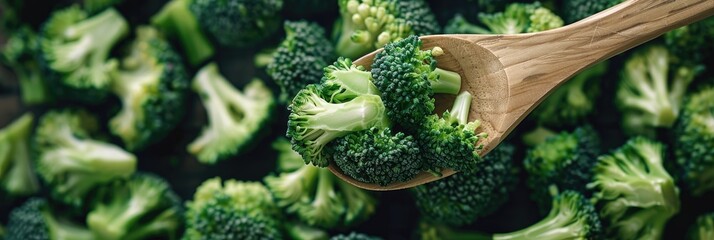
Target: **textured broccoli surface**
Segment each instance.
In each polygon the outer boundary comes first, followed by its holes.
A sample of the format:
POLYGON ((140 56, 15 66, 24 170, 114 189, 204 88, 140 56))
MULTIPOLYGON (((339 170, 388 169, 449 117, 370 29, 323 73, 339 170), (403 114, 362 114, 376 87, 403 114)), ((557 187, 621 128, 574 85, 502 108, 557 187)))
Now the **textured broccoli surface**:
POLYGON ((201 28, 210 36, 222 45, 239 47, 254 44, 267 38, 277 30, 281 21, 279 13, 283 5, 283 0, 191 0, 189 8, 196 18, 201 28))
POLYGON ((564 20, 568 23, 572 23, 580 20, 595 14, 599 12, 623 2, 623 0, 568 0, 566 1, 562 1, 562 11, 564 20))
POLYGON ((682 178, 688 190, 695 195, 700 195, 714 189, 714 101, 714 88, 709 87, 694 93, 689 96, 682 109, 680 118, 676 124, 674 129, 675 133, 675 153, 677 163, 683 174, 682 178))
POLYGON ((21 95, 23 103, 27 105, 35 105, 47 103, 53 100, 52 93, 48 87, 44 77, 40 66, 36 60, 36 57, 39 53, 39 38, 35 32, 28 26, 24 26, 11 33, 0 54, 0 61, 9 66, 16 76, 20 85, 21 95))
POLYGON ((714 40, 714 16, 671 31, 665 34, 664 37, 665 44, 680 61, 690 62, 696 64, 709 59, 714 53, 714 46, 711 44, 714 40))
POLYGON ((510 34, 538 32, 553 29, 563 26, 563 20, 549 9, 544 7, 538 2, 532 3, 512 3, 507 6, 504 11, 492 13, 479 13, 478 18, 481 24, 483 24, 486 28, 481 27, 475 24, 468 22, 463 16, 459 15, 454 16, 445 27, 445 32, 453 34, 510 34))
POLYGON ((0 199, 7 197, 17 197, 30 195, 38 191, 40 187, 32 165, 32 159, 30 151, 30 139, 34 118, 31 113, 27 113, 8 125, 0 129, 0 191, 1 195, 0 199))
POLYGON ((215 49, 202 30, 195 16, 188 6, 194 1, 190 0, 172 0, 165 4, 163 8, 151 18, 151 24, 159 29, 168 36, 178 38, 188 61, 191 65, 195 66, 205 61, 213 56, 215 49))
POLYGON ((86 227, 72 221, 66 216, 61 215, 57 209, 49 204, 45 199, 37 198, 31 198, 25 202, 22 206, 16 208, 11 211, 8 222, 6 240, 92 240, 96 238, 86 227))

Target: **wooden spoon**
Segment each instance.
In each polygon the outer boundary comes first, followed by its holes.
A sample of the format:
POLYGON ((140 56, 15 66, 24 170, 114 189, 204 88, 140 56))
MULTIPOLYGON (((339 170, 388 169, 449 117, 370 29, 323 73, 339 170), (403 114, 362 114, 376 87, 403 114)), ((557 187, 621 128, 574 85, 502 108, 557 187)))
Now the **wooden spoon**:
MULTIPOLYGON (((436 59, 440 68, 456 72, 462 76, 462 91, 469 91, 474 95, 469 120, 481 119, 482 123, 481 131, 488 133, 488 138, 483 143, 485 147, 482 156, 495 147, 552 91, 577 73, 588 67, 657 37, 668 31, 714 15, 714 0, 629 0, 583 20, 560 28, 537 33, 509 35, 435 35, 422 37, 424 50, 439 45, 446 53, 436 59)), ((360 182, 342 173, 338 167, 332 164, 328 168, 340 178, 360 188, 381 191, 409 188, 437 180, 455 173, 452 169, 443 169, 441 178, 424 172, 409 181, 396 183, 385 186, 360 182)), ((440 113, 449 108, 455 96, 436 95, 436 112, 440 113)), ((353 62, 369 68, 378 50, 353 62)))

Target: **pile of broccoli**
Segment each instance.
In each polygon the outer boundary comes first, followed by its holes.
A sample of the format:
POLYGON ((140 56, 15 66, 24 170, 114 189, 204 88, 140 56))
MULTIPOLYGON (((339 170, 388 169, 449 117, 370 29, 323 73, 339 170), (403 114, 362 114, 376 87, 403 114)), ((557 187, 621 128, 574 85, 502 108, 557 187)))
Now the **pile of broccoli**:
POLYGON ((497 147, 485 149, 491 122, 483 123, 477 107, 489 97, 464 90, 469 78, 443 64, 453 49, 431 44, 421 36, 440 34, 530 34, 560 28, 619 4, 624 0, 409 0, 176 0, 131 2, 123 0, 0 0, 0 239, 78 240, 221 239, 377 240, 382 239, 714 239, 714 213, 710 203, 714 192, 714 17, 669 32, 651 42, 583 69, 548 95, 497 147), (436 181, 394 192, 372 192, 348 183, 355 180, 363 187, 403 187, 405 182, 426 177, 436 181), (356 60, 373 51, 370 59, 356 60))

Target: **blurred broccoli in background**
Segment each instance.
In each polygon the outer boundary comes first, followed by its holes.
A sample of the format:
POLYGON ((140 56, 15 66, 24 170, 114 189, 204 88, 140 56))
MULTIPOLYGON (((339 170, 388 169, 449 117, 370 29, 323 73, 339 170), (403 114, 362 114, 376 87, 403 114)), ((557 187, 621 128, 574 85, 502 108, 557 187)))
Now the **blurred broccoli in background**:
POLYGON ((690 191, 695 195, 700 195, 714 189, 714 87, 706 87, 688 96, 681 112, 681 116, 674 128, 676 161, 683 174, 682 179, 686 186, 686 189, 690 191))
POLYGON ((126 56, 122 60, 117 70, 111 72, 111 91, 119 97, 123 108, 109 121, 109 127, 112 133, 120 137, 129 150, 141 149, 161 139, 178 124, 183 116, 185 107, 184 103, 189 86, 189 79, 180 56, 171 47, 168 43, 159 36, 157 31, 150 27, 139 27, 136 31, 136 38, 127 50, 126 56))
POLYGON ((257 182, 244 182, 233 180, 222 181, 217 177, 204 181, 196 190, 193 200, 187 203, 186 222, 186 231, 182 239, 192 240, 205 239, 282 239, 280 216, 279 208, 275 204, 269 191, 261 184, 257 182))
POLYGON ((125 0, 82 0, 83 9, 84 9, 90 13, 96 13, 111 7, 120 3, 124 1, 125 0))
POLYGON ((55 12, 44 25, 40 35, 41 65, 49 73, 46 77, 54 91, 56 97, 88 104, 97 104, 108 95, 111 83, 110 72, 117 68, 118 62, 109 56, 111 50, 117 42, 127 35, 129 28, 128 24, 119 12, 111 8, 92 16, 75 5, 55 12))
POLYGON ((692 240, 701 240, 714 239, 714 213, 709 213, 701 215, 697 218, 695 224, 691 226, 688 232, 687 239, 692 240))
POLYGON ((34 171, 30 149, 30 139, 34 118, 32 113, 27 113, 8 125, 0 129, 0 197, 0 201, 5 200, 1 198, 7 198, 26 196, 37 192, 40 188, 39 183, 34 171))
POLYGON ((557 15, 537 2, 531 3, 510 3, 503 12, 489 13, 479 13, 478 20, 487 28, 484 28, 469 22, 461 15, 457 15, 445 26, 444 31, 451 34, 506 34, 529 33, 544 31, 564 26, 563 20, 557 15))
POLYGON ((20 87, 22 100, 25 105, 37 105, 51 102, 52 98, 52 94, 46 82, 36 58, 39 53, 39 47, 38 38, 35 32, 28 26, 24 26, 12 32, 12 33, 2 49, 2 53, 0 56, 0 61, 9 66, 17 77, 20 87))
POLYGON ((498 147, 485 156, 482 162, 478 163, 476 171, 472 173, 460 172, 440 180, 412 188, 412 192, 415 198, 417 206, 423 218, 431 222, 453 226, 458 226, 472 223, 478 218, 489 214, 497 210, 505 202, 518 181, 518 171, 513 160, 515 150, 514 146, 508 143, 502 143, 498 147))
POLYGON ((652 137, 656 134, 656 128, 669 128, 673 126, 678 116, 683 97, 689 85, 702 70, 703 66, 676 65, 668 49, 658 45, 652 45, 638 50, 629 57, 625 63, 617 89, 615 102, 623 116, 622 125, 625 132, 631 135, 644 135, 652 137))
POLYGON ((13 209, 9 216, 6 240, 92 240, 96 238, 88 228, 80 223, 72 221, 70 216, 62 213, 62 209, 50 204, 47 200, 39 198, 31 198, 25 202, 22 206, 13 209))
POLYGON ((36 153, 35 162, 36 171, 52 190, 52 196, 62 202, 76 206, 82 205, 88 193, 99 185, 118 179, 129 177, 136 169, 137 161, 134 155, 114 145, 98 140, 98 123, 96 118, 85 111, 65 109, 66 110, 53 110, 43 115, 39 121, 34 137, 34 145, 36 153))
POLYGON ((679 190, 675 184, 673 179, 663 166, 665 154, 663 144, 641 137, 635 137, 610 154, 599 157, 594 172, 594 181, 587 186, 595 191, 594 197, 600 210, 600 215, 605 223, 608 238, 625 239, 661 239, 666 224, 671 217, 679 212, 680 208, 679 190))
POLYGON ((177 37, 181 44, 183 52, 189 64, 195 66, 205 61, 214 55, 214 48, 203 32, 196 17, 189 7, 192 3, 192 0, 172 0, 165 4, 163 8, 151 18, 151 24, 159 29, 165 34, 170 37, 177 37))
POLYGON ((580 20, 595 14, 618 4, 625 0, 566 0, 562 2, 562 11, 564 20, 569 24, 580 20))
POLYGON ((283 0, 191 0, 190 9, 195 16, 202 29, 220 44, 226 46, 240 47, 255 44, 265 39, 274 33, 278 28, 281 21, 279 13, 282 9, 283 4, 283 0))
POLYGON ((268 65, 266 71, 281 89, 279 98, 280 102, 289 102, 301 89, 310 84, 314 84, 319 83, 323 75, 323 69, 331 63, 335 58, 334 48, 325 34, 325 30, 316 23, 304 21, 286 21, 284 25, 286 36, 279 46, 272 55, 272 59, 268 65))
POLYGON ((262 131, 273 117, 275 102, 271 90, 265 86, 261 80, 255 79, 246 85, 242 92, 238 90, 226 79, 220 73, 217 64, 211 63, 199 70, 191 85, 201 98, 204 108, 206 109, 209 123, 197 138, 187 146, 188 152, 197 157, 201 163, 212 164, 239 154, 245 151, 262 137, 262 131))
POLYGON ((690 62, 694 64, 701 63, 705 61, 709 61, 714 54, 714 45, 711 43, 714 42, 714 17, 711 17, 671 31, 664 35, 664 41, 669 50, 681 61, 690 62))

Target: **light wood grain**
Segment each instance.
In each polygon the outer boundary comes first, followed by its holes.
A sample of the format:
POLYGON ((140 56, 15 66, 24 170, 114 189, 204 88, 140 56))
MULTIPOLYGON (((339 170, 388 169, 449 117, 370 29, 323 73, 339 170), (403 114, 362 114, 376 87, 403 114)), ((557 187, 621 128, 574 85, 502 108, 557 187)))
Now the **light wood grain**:
MULTIPOLYGON (((424 43, 424 50, 438 45, 445 50, 445 54, 437 58, 439 67, 460 73, 463 79, 462 90, 471 92, 474 96, 469 120, 481 119, 484 125, 481 129, 490 135, 484 142, 485 146, 484 155, 494 148, 552 91, 579 72, 588 67, 659 36, 668 31, 714 15, 714 0, 630 0, 573 24, 561 28, 537 33, 509 35, 437 35, 420 37, 424 43)), ((345 175, 335 165, 330 165, 330 170, 343 180, 364 189, 385 191, 409 188, 440 179, 432 174, 424 173, 420 174, 410 181, 383 186, 359 182, 345 175)), ((438 95, 436 112, 441 113, 450 106, 454 96, 438 95)), ((357 65, 369 66, 378 50, 355 61, 357 65)), ((445 169, 442 173, 442 178, 455 173, 452 169, 445 169)))

